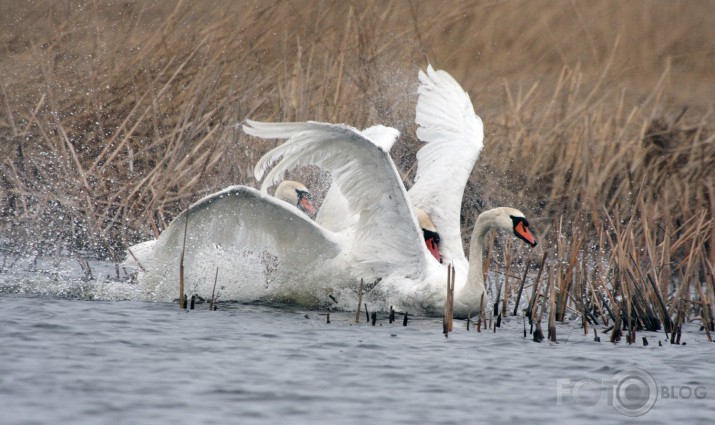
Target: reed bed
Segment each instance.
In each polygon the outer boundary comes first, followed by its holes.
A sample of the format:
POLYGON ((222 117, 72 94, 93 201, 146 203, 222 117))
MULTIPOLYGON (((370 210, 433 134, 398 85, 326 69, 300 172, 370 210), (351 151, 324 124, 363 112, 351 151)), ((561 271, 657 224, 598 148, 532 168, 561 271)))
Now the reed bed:
MULTIPOLYGON (((552 2, 548 1, 478 2, 395 2, 253 1, 198 4, 191 2, 33 2, 0 0, 0 161, 0 222, 2 251, 13 254, 91 256, 120 262, 128 245, 154 236, 194 200, 230 184, 255 185, 251 167, 276 142, 248 139, 235 126, 247 117, 271 121, 314 120, 345 122, 360 128, 384 122, 403 132, 392 154, 408 186, 415 171, 414 109, 418 70, 428 63, 447 70, 466 88, 486 126, 485 148, 464 194, 463 235, 470 235, 474 213, 499 204, 516 206, 527 214, 542 246, 552 254, 545 267, 537 254, 494 240, 490 262, 507 269, 502 314, 510 297, 533 298, 522 282, 537 269, 553 282, 554 321, 581 311, 587 322, 620 323, 626 331, 661 327, 676 334, 683 323, 696 317, 712 332, 715 252, 715 140, 712 97, 715 29, 708 18, 715 13, 714 3, 693 1, 686 6, 667 2, 552 2)), ((320 196, 326 185, 323 175, 307 169, 298 174, 320 196)), ((537 313, 542 303, 531 303, 529 314, 537 313)), ((543 283, 536 295, 550 289, 543 283)))

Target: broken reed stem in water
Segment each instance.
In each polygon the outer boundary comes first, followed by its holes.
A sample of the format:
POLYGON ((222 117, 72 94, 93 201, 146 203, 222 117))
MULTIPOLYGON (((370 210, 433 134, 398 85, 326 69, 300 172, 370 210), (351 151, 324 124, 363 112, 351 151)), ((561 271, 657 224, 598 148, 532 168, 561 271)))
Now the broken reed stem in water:
POLYGON ((179 290, 180 294, 179 299, 179 305, 181 309, 185 308, 184 283, 184 262, 186 243, 188 227, 189 215, 189 210, 187 209, 186 211, 184 233, 183 239, 182 250, 180 259, 179 272, 179 290))
POLYGON ((213 285, 212 292, 211 301, 209 306, 209 310, 212 311, 214 310, 215 300, 215 294, 217 282, 218 270, 218 266, 215 273, 215 277, 213 285))
POLYGON ((548 339, 553 342, 556 342, 556 326, 555 324, 556 320, 555 316, 556 312, 555 293, 555 282, 551 282, 551 274, 549 269, 549 280, 550 284, 548 285, 550 288, 550 308, 549 312, 548 335, 548 339))
POLYGON ((477 332, 481 332, 481 329, 482 321, 485 320, 485 315, 483 307, 484 305, 484 291, 481 295, 480 300, 480 311, 478 317, 477 328, 477 332))
POLYGON ((538 298, 538 288, 540 281, 541 276, 545 265, 546 260, 549 254, 549 251, 545 251, 543 255, 537 275, 537 276, 533 284, 532 295, 527 312, 530 324, 533 324, 534 313, 535 313, 537 307, 536 302, 538 298))
POLYGON ((450 263, 447 270, 447 293, 445 305, 444 324, 443 328, 444 328, 445 333, 452 331, 453 327, 453 307, 454 285, 454 273, 455 271, 453 265, 450 263))
MULTIPOLYGON (((588 335, 588 321, 587 314, 589 314, 589 308, 587 304, 587 282, 588 276, 586 264, 586 258, 583 254, 581 265, 581 283, 580 287, 581 291, 581 297, 580 301, 582 312, 582 326, 584 330, 584 335, 588 335)), ((594 322, 594 326, 597 324, 594 322)))
POLYGON ((628 283, 627 281, 622 285, 623 291, 623 296, 625 304, 626 312, 627 337, 628 344, 632 344, 631 335, 632 337, 632 307, 631 298, 627 288, 628 288, 628 283))
POLYGON ((514 309, 512 315, 515 316, 517 315, 518 308, 521 298, 526 278, 528 274, 529 268, 531 261, 530 259, 527 259, 525 270, 523 277, 521 281, 517 295, 517 296, 514 309))
MULTIPOLYGON (((573 271, 577 261, 580 248, 586 235, 581 236, 576 244, 572 242, 571 249, 572 247, 568 268, 565 276, 559 287, 560 291, 560 298, 558 304, 558 314, 554 317, 563 323, 565 314, 566 306, 568 302, 568 295, 573 282, 573 271)), ((561 275, 559 275, 559 279, 561 279, 561 275)))
MULTIPOLYGON (((703 264, 703 268, 706 272, 706 276, 709 276, 709 279, 706 279, 703 283, 704 288, 703 289, 704 293, 710 289, 710 298, 702 301, 705 303, 705 308, 707 308, 708 312, 710 331, 715 331, 715 317, 713 314, 712 306, 715 301, 715 273, 709 263, 707 259, 703 256, 701 259, 703 264), (708 275, 707 270, 711 270, 708 275)), ((715 248, 713 250, 715 253, 715 248)))
MULTIPOLYGON (((547 266, 546 271, 546 287, 544 288, 544 292, 541 296, 541 308, 539 309, 539 313, 536 317, 536 329, 534 329, 534 342, 540 342, 544 340, 544 331, 541 330, 541 320, 544 314, 544 309, 546 309, 546 299, 549 293, 549 286, 551 286, 551 266, 547 266)), ((535 306, 536 309, 536 303, 535 306)))
POLYGON ((443 323, 443 333, 447 336, 448 331, 449 309, 450 284, 451 268, 451 262, 447 269, 447 292, 445 300, 444 310, 443 323))
POLYGON ((450 298, 450 314, 449 329, 451 333, 453 326, 454 301, 455 278, 456 276, 456 271, 453 265, 452 267, 451 279, 450 298))
POLYGON ((702 310, 702 316, 703 328, 705 332, 709 342, 713 342, 710 332, 710 328, 712 324, 709 312, 707 301, 704 295, 704 292, 700 283, 696 278, 695 283, 696 287, 700 299, 700 303, 702 310))
POLYGON ((620 341, 622 335, 622 331, 621 329, 622 325, 621 310, 621 306, 619 303, 615 303, 614 306, 614 313, 613 311, 615 317, 611 335, 610 340, 613 343, 620 341))
POLYGON ((360 318, 362 302, 363 288, 364 280, 361 278, 360 284, 358 292, 358 301, 356 313, 355 323, 360 323, 360 318))

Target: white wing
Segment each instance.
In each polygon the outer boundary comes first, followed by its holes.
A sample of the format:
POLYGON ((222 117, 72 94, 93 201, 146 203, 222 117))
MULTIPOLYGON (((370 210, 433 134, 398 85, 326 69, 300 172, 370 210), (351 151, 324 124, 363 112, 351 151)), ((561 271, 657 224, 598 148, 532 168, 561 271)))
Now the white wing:
MULTIPOLYGON (((320 208, 314 220, 325 228, 334 232, 340 232, 346 234, 349 238, 353 235, 359 219, 359 215, 350 211, 348 202, 337 185, 331 185, 329 189, 326 193, 320 208)), ((362 134, 388 153, 399 135, 399 132, 394 128, 377 125, 362 130, 362 134)))
POLYGON ((461 205, 464 189, 476 161, 483 146, 483 125, 480 117, 476 115, 468 95, 456 81, 445 71, 436 71, 429 65, 426 73, 419 72, 420 86, 418 90, 419 96, 416 109, 417 137, 426 143, 417 153, 418 167, 414 184, 408 193, 413 206, 421 208, 430 216, 440 235, 440 250, 446 263, 459 259, 466 261, 462 245, 460 222, 461 205))
POLYGON ((344 234, 348 237, 353 235, 359 219, 359 214, 351 212, 348 201, 342 193, 337 185, 332 184, 326 193, 322 203, 315 218, 316 223, 331 231, 344 234))
POLYGON ((340 253, 340 247, 334 236, 317 225, 308 217, 294 206, 250 188, 242 186, 232 186, 198 201, 174 219, 157 240, 136 245, 130 248, 151 279, 158 280, 170 276, 174 282, 178 282, 178 273, 184 238, 185 222, 188 213, 188 224, 184 262, 187 273, 187 285, 194 285, 196 280, 213 280, 213 274, 218 264, 222 264, 224 273, 234 269, 231 265, 241 261, 238 257, 247 253, 259 255, 265 252, 275 256, 280 268, 286 270, 302 270, 334 257, 340 253))
POLYGON ((394 128, 381 125, 377 125, 365 129, 361 132, 363 136, 371 140, 375 144, 380 147, 386 152, 389 152, 399 136, 399 131, 394 128))
MULTIPOLYGON (((284 173, 299 166, 313 164, 331 172, 333 181, 347 201, 349 211, 359 217, 350 246, 351 263, 367 279, 398 271, 415 279, 428 268, 427 264, 434 259, 427 250, 400 177, 387 151, 356 129, 345 125, 313 122, 299 123, 262 123, 247 120, 244 132, 259 137, 289 137, 288 141, 272 150, 259 160, 255 168, 256 177, 260 180, 265 172, 272 163, 279 161, 264 179, 263 190, 281 180, 284 173)), ((382 130, 397 133, 396 129, 382 130)))

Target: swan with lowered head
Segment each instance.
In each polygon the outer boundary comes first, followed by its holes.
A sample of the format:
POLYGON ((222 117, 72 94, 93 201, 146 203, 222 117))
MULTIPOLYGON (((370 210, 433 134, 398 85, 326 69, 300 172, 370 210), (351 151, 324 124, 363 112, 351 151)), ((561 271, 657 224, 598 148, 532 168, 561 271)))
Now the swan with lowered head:
MULTIPOLYGON (((378 283, 372 291, 383 302, 376 307, 385 309, 390 305, 417 313, 439 313, 444 303, 448 264, 453 264, 456 271, 455 294, 455 315, 477 314, 484 286, 481 276, 481 240, 489 228, 510 229, 531 244, 535 244, 523 214, 513 209, 499 209, 483 212, 475 227, 470 255, 475 267, 469 267, 462 245, 459 218, 464 187, 482 148, 483 133, 481 120, 474 112, 468 95, 447 73, 428 68, 426 73, 421 72, 417 110, 418 136, 426 145, 417 153, 418 167, 414 186, 407 193, 388 151, 397 136, 397 130, 381 126, 362 132, 346 125, 311 122, 303 123, 261 123, 248 120, 243 130, 258 137, 289 139, 262 157, 256 166, 256 176, 260 180, 271 165, 276 164, 265 177, 261 193, 247 187, 238 192, 230 188, 206 198, 190 208, 186 250, 186 281, 191 290, 209 297, 214 270, 219 269, 225 289, 221 299, 279 298, 305 304, 329 303, 328 296, 336 293, 350 295, 359 279, 378 283), (279 182, 286 171, 308 164, 318 165, 332 174, 333 185, 316 223, 293 206, 266 196, 267 188, 279 182), (251 263, 252 269, 241 262, 242 258, 265 258, 269 261, 251 263), (336 220, 331 205, 339 205, 344 213, 336 220), (426 230, 438 235, 425 241, 426 230)), ((141 280, 157 298, 175 297, 177 279, 161 279, 169 273, 175 276, 182 245, 183 221, 180 215, 160 238, 151 256, 155 263, 141 280)), ((354 301, 346 301, 345 308, 354 308, 354 301)))
POLYGON ((313 203, 310 191, 301 183, 295 181, 287 180, 281 183, 275 190, 274 197, 296 207, 306 214, 311 215, 315 215, 317 211, 313 203))
POLYGON ((288 140, 265 155, 256 165, 255 174, 260 181, 272 163, 276 164, 265 177, 262 190, 278 182, 284 173, 302 165, 314 164, 330 171, 333 178, 332 190, 342 195, 343 208, 357 218, 354 237, 342 242, 341 255, 347 259, 344 274, 349 279, 380 279, 378 287, 387 303, 426 312, 439 312, 444 299, 447 265, 452 263, 456 271, 455 292, 455 315, 465 316, 468 311, 477 312, 484 287, 481 271, 481 243, 487 230, 493 228, 510 230, 532 245, 536 244, 523 213, 513 209, 501 208, 484 212, 475 229, 471 256, 477 262, 472 269, 463 252, 459 219, 464 188, 482 147, 483 131, 481 119, 475 114, 469 97, 454 79, 445 72, 429 68, 419 75, 421 83, 417 108, 418 137, 427 144, 417 153, 418 167, 414 186, 407 192, 387 151, 365 134, 345 125, 313 122, 299 123, 262 123, 248 120, 244 127, 245 133, 264 138, 284 138, 288 140))
POLYGON ((141 267, 139 281, 145 288, 150 299, 161 301, 167 301, 177 297, 179 263, 184 244, 184 231, 186 227, 185 260, 187 287, 189 292, 193 291, 204 297, 211 297, 211 288, 205 289, 207 278, 218 269, 231 274, 244 268, 245 280, 242 274, 237 277, 227 276, 225 280, 230 281, 223 294, 223 299, 239 299, 243 299, 265 295, 260 291, 249 290, 257 280, 265 281, 265 268, 270 266, 263 250, 257 248, 268 245, 274 255, 279 255, 288 260, 300 261, 295 254, 301 252, 302 246, 313 237, 311 226, 297 226, 301 231, 276 231, 272 233, 268 229, 278 230, 276 223, 306 222, 313 223, 308 216, 316 213, 309 190, 299 182, 285 180, 277 188, 273 197, 249 187, 239 185, 230 187, 202 198, 176 217, 157 238, 131 246, 128 250, 127 265, 141 267))
POLYGON ((486 234, 492 229, 511 231, 518 237, 533 247, 538 245, 529 228, 529 223, 522 212, 513 208, 505 207, 497 207, 478 215, 471 236, 469 252, 469 269, 467 277, 468 282, 461 296, 455 300, 455 315, 459 310, 459 314, 463 315, 465 309, 468 310, 480 302, 485 289, 483 278, 483 247, 486 234))

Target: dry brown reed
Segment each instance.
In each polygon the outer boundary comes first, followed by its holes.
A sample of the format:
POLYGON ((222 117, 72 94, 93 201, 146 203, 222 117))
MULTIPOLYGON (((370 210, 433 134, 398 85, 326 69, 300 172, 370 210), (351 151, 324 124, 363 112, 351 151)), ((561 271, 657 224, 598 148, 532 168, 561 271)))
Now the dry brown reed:
POLYGON ((454 294, 455 272, 452 262, 447 266, 447 289, 445 301, 445 309, 443 323, 443 329, 446 337, 450 331, 451 333, 453 329, 454 303, 454 294))
MULTIPOLYGON (((713 2, 692 1, 686 9, 677 3, 623 2, 452 2, 448 8, 437 2, 254 1, 211 3, 80 2, 0 0, 0 157, 3 165, 0 186, 0 248, 11 253, 66 254, 122 260, 127 245, 155 236, 178 213, 200 197, 231 184, 255 185, 251 167, 276 142, 247 139, 234 126, 246 118, 278 121, 311 119, 347 123, 359 127, 382 123, 394 126, 404 134, 391 152, 408 186, 415 171, 414 109, 418 70, 429 62, 450 72, 469 92, 486 128, 485 148, 464 193, 463 235, 471 234, 474 212, 498 205, 513 205, 526 212, 541 243, 554 252, 557 319, 572 313, 653 329, 659 321, 668 332, 696 312, 706 326, 713 323, 715 246, 715 138, 712 99, 715 27, 709 22, 715 11, 713 2)), ((519 269, 526 251, 505 254, 504 243, 493 239, 488 259, 519 269)), ((300 174, 319 196, 325 184, 314 172, 300 174)), ((504 301, 513 294, 505 285, 504 301)))
POLYGON ((549 268, 548 273, 548 283, 550 308, 549 308, 548 331, 548 339, 552 342, 556 342, 556 293, 555 291, 556 281, 552 282, 551 279, 551 271, 549 268))

